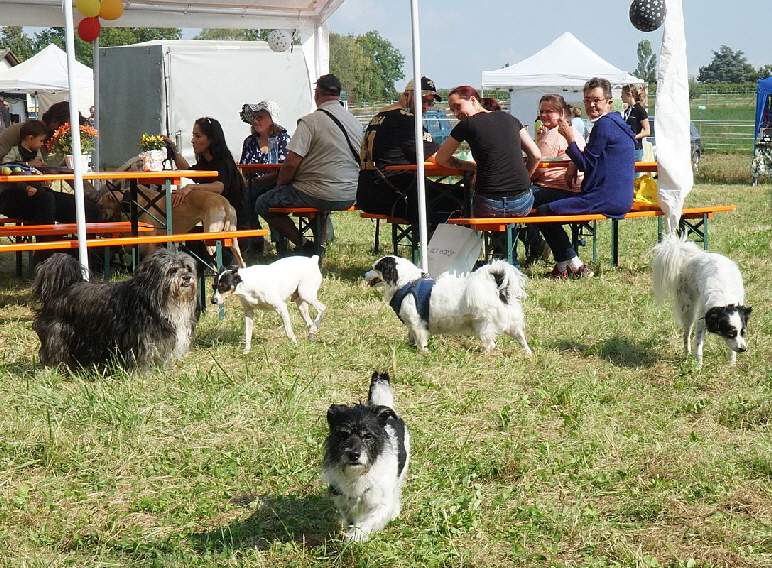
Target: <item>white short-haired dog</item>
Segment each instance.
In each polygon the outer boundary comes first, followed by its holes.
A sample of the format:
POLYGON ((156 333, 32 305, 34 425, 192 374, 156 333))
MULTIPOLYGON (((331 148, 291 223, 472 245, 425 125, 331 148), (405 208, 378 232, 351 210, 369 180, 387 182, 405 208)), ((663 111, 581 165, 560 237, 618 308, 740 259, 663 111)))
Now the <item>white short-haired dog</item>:
POLYGON ((495 347, 497 336, 503 332, 517 339, 528 355, 532 352, 526 341, 524 314, 519 300, 525 297, 525 276, 513 266, 504 261, 497 261, 479 268, 468 275, 459 277, 451 274, 443 274, 435 281, 427 278, 426 274, 406 259, 390 255, 375 261, 372 269, 363 276, 370 286, 381 286, 384 290, 384 300, 388 302, 409 330, 408 342, 416 345, 420 352, 426 352, 429 334, 475 335, 480 339, 484 351, 488 352, 495 347))
POLYGON ((747 323, 752 308, 744 306, 744 290, 742 276, 736 264, 723 255, 705 252, 692 242, 671 233, 655 246, 652 270, 653 289, 656 300, 661 303, 667 296, 673 296, 675 318, 683 329, 683 342, 686 353, 691 352, 691 334, 696 324, 694 352, 698 365, 702 364, 704 339, 706 330, 720 336, 730 349, 730 362, 735 365, 737 352, 744 352, 747 348, 745 335, 747 323))
POLYGON ((255 265, 244 268, 222 268, 216 276, 213 285, 214 293, 211 299, 212 304, 221 304, 230 295, 237 295, 245 315, 245 347, 242 353, 246 354, 250 352, 253 327, 253 315, 255 309, 273 309, 281 316, 286 334, 293 343, 297 342, 290 320, 286 299, 291 296, 307 325, 310 338, 317 331, 326 308, 324 304, 318 300, 317 294, 322 282, 322 276, 319 266, 319 257, 315 255, 311 257, 296 256, 280 259, 268 265, 255 265), (316 320, 312 320, 309 313, 309 304, 317 310, 316 320))
POLYGON ((332 498, 340 513, 345 537, 358 542, 366 541, 372 533, 380 530, 401 513, 401 493, 407 473, 410 457, 410 439, 408 430, 404 422, 394 410, 393 392, 388 374, 375 372, 372 376, 367 405, 358 404, 354 406, 336 404, 329 407, 327 414, 329 429, 324 460, 323 471, 332 498))

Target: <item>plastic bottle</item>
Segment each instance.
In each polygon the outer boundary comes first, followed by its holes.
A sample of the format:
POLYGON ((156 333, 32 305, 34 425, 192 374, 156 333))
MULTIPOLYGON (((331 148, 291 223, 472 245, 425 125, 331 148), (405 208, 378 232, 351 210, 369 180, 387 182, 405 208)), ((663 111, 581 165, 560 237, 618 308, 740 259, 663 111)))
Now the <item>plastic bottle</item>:
POLYGON ((276 135, 270 135, 268 139, 268 145, 269 163, 275 164, 278 163, 278 139, 276 135))

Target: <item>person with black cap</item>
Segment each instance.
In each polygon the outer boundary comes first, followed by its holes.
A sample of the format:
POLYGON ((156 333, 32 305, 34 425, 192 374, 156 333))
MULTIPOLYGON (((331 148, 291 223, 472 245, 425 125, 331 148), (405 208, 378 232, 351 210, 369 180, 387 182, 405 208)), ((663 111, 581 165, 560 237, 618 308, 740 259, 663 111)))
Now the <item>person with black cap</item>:
MULTIPOLYGON (((298 249, 310 253, 317 249, 315 244, 304 240, 289 215, 269 212, 270 207, 312 207, 328 211, 346 209, 355 203, 362 128, 357 119, 340 104, 341 83, 333 74, 327 74, 318 79, 314 92, 317 110, 299 119, 296 129, 287 147, 287 156, 278 174, 277 187, 259 197, 254 210, 267 221, 270 227, 287 237, 298 249)), ((320 235, 320 245, 324 245, 324 235, 320 235)))
MULTIPOLYGON (((406 219, 413 223, 418 223, 418 205, 416 177, 413 173, 386 171, 386 166, 416 164, 415 113, 418 109, 414 99, 414 84, 412 79, 407 84, 401 97, 396 103, 381 109, 369 123, 364 136, 360 154, 361 159, 357 193, 357 206, 365 212, 386 215, 406 219)), ((452 196, 453 186, 426 179, 425 184, 428 222, 434 224, 445 221, 453 211, 460 207, 461 196, 452 196)), ((425 114, 437 101, 442 101, 432 80, 424 76, 421 80, 421 113, 425 114)), ((430 160, 440 147, 423 127, 423 147, 425 159, 430 160)))

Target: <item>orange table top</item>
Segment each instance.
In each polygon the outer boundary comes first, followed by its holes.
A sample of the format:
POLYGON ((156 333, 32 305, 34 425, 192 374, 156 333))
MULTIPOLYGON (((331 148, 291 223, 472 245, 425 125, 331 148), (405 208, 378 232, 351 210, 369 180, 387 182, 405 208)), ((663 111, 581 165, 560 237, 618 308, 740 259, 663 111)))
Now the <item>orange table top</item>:
MULTIPOLYGON (((175 184, 183 177, 191 178, 214 177, 219 175, 218 171, 200 170, 166 170, 158 172, 147 172, 143 171, 125 172, 106 171, 102 172, 87 172, 83 173, 83 179, 92 180, 133 179, 140 180, 150 184, 161 184, 168 180, 175 184)), ((74 172, 63 172, 52 174, 22 174, 0 175, 0 182, 22 181, 27 182, 41 181, 74 180, 74 172)))
MULTIPOLYGON (((451 168, 447 168, 431 162, 424 162, 425 173, 432 176, 443 175, 463 175, 464 171, 459 169, 451 168)), ((541 168, 566 167, 571 160, 554 159, 552 160, 541 160, 537 167, 541 168)), ((641 172, 657 172, 657 162, 636 162, 635 167, 636 171, 641 172)), ((384 170, 391 171, 416 171, 417 165, 396 165, 394 166, 387 166, 384 170)))

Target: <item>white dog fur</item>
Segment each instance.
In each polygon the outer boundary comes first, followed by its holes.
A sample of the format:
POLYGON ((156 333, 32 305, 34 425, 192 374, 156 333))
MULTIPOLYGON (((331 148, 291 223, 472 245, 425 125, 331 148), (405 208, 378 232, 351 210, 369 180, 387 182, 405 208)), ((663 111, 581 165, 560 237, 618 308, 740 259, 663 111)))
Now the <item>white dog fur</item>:
POLYGON ((307 325, 310 339, 317 330, 327 307, 317 299, 317 294, 322 282, 322 276, 319 266, 319 257, 315 255, 311 257, 296 256, 280 259, 269 265, 255 265, 244 268, 222 268, 215 278, 213 286, 214 292, 211 302, 220 305, 228 296, 233 295, 238 297, 245 315, 245 342, 244 355, 250 352, 253 327, 253 315, 255 309, 273 309, 281 316, 287 337, 295 344, 297 341, 293 331, 287 306, 286 299, 291 296, 307 325), (317 310, 316 320, 312 320, 309 313, 309 304, 317 310))
POLYGON ((652 270, 653 289, 656 300, 661 303, 670 295, 675 299, 673 309, 676 320, 683 329, 683 344, 687 355, 691 350, 691 331, 696 327, 694 351, 698 366, 702 366, 705 331, 716 333, 722 337, 729 349, 731 365, 736 363, 736 353, 747 351, 745 334, 748 317, 752 308, 743 306, 744 292, 742 276, 736 264, 723 255, 705 252, 692 242, 671 233, 663 238, 662 242, 655 246, 652 270))
MULTIPOLYGON (((408 343, 415 344, 420 352, 426 352, 429 334, 476 335, 480 340, 484 351, 489 353, 496 345, 496 337, 503 332, 517 339, 528 355, 532 352, 526 340, 524 314, 519 300, 525 297, 525 276, 517 269, 504 261, 496 261, 462 277, 449 274, 442 274, 434 284, 429 301, 429 314, 428 323, 421 315, 413 294, 405 296, 399 308, 398 315, 409 329, 408 343)), ((384 291, 384 300, 390 303, 397 292, 405 286, 426 277, 422 271, 406 259, 390 255, 379 259, 363 277, 370 285, 382 287, 384 291)))

